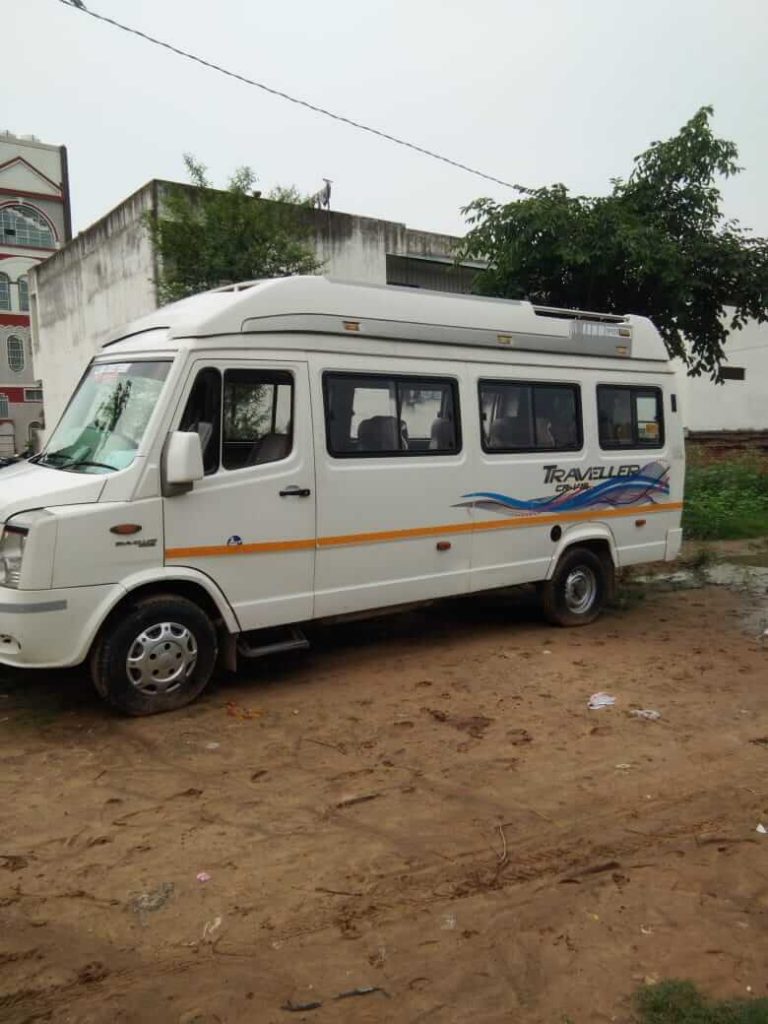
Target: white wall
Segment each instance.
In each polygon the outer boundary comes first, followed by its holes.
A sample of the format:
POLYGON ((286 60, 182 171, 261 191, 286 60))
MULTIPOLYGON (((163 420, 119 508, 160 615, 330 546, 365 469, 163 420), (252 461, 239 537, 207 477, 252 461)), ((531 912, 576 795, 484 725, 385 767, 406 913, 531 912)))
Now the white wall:
POLYGON ((72 391, 105 334, 121 324, 152 311, 156 306, 153 252, 143 218, 152 207, 153 188, 149 184, 30 273, 30 286, 33 346, 36 375, 42 380, 45 393, 46 428, 49 433, 60 416, 72 391))
POLYGON ((686 376, 684 366, 678 365, 678 385, 684 426, 692 431, 744 430, 768 430, 768 325, 750 322, 742 330, 732 333, 725 346, 727 361, 724 366, 745 368, 744 381, 727 380, 722 384, 713 384, 708 377, 691 378, 686 376))
POLYGON ((385 234, 379 221, 343 215, 335 215, 326 211, 318 211, 315 218, 314 246, 318 258, 324 262, 320 272, 341 279, 376 284, 386 283, 386 257, 385 234))
MULTIPOLYGON (((29 137, 15 136, 8 132, 0 132, 0 164, 19 156, 25 159, 55 183, 60 183, 62 178, 60 146, 43 143, 29 137)), ((17 176, 13 183, 6 187, 30 188, 23 168, 16 167, 11 173, 17 176)))

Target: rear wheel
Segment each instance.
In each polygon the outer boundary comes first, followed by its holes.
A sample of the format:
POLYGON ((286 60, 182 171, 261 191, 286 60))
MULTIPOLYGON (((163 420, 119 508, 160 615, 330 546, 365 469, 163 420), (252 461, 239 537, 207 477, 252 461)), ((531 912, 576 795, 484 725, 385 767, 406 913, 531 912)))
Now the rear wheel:
POLYGON ((171 595, 158 595, 141 599, 120 618, 116 617, 106 625, 91 657, 91 674, 96 689, 105 700, 118 710, 128 715, 143 716, 177 709, 191 702, 201 693, 209 681, 216 661, 217 639, 215 628, 204 611, 188 599, 171 595))
POLYGON ((563 626, 585 625, 594 621, 602 611, 612 587, 613 575, 612 563, 586 548, 576 547, 565 552, 560 559, 551 580, 545 582, 541 588, 542 602, 545 615, 550 622, 563 626))

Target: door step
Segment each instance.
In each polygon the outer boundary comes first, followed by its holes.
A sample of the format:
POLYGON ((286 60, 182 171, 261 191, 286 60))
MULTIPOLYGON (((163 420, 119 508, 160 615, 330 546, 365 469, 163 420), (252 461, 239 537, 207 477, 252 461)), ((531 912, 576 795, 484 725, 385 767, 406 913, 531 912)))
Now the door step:
POLYGON ((258 658, 281 652, 305 649, 309 648, 309 642, 300 628, 296 627, 291 627, 287 629, 269 629, 253 631, 239 635, 237 642, 237 652, 240 657, 251 659, 258 658))

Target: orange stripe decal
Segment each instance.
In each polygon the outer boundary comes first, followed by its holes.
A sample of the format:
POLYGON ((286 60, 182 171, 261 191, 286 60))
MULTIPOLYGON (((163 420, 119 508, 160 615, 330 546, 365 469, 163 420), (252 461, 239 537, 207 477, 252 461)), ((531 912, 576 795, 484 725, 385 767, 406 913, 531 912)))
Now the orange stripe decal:
POLYGON ((287 551, 312 549, 316 546, 314 538, 304 540, 292 540, 233 545, 221 545, 165 549, 165 558, 170 559, 211 557, 282 552, 287 551))
POLYGON ((675 511, 683 508, 683 502, 669 502, 665 504, 629 506, 622 508, 583 511, 564 514, 524 515, 493 520, 450 524, 322 537, 309 539, 276 541, 235 545, 220 545, 166 549, 165 556, 168 560, 274 553, 386 542, 414 539, 450 534, 458 534, 527 527, 569 522, 590 521, 598 522, 604 519, 675 511))

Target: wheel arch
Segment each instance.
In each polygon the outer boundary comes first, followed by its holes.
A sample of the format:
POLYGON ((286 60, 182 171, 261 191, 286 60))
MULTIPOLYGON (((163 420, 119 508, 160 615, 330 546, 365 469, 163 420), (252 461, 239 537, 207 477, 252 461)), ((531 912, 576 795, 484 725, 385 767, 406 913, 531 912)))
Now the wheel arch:
POLYGON ((582 547, 591 550, 610 566, 611 572, 619 566, 618 552, 612 532, 606 525, 597 523, 573 527, 564 531, 551 558, 546 575, 545 580, 551 580, 559 562, 564 553, 574 547, 582 547))
POLYGON ((88 648, 92 650, 107 625, 127 607, 146 597, 164 594, 183 597, 194 602, 207 614, 216 627, 223 628, 226 633, 233 634, 240 632, 240 627, 234 612, 219 588, 206 575, 190 570, 169 570, 159 576, 156 571, 137 574, 123 581, 121 590, 107 608, 103 609, 97 627, 90 637, 88 648))

